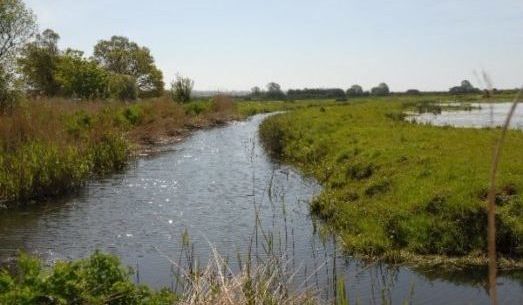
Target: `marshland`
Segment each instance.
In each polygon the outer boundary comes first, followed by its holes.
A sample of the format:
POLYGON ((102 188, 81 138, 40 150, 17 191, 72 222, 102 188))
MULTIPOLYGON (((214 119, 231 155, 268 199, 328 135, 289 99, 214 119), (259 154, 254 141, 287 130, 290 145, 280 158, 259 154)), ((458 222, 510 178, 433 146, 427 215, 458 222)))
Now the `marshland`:
MULTIPOLYGON (((363 13, 348 12, 352 20, 338 14, 349 4, 277 3, 287 14, 260 8, 266 15, 271 11, 280 31, 236 24, 249 15, 260 25, 259 12, 234 2, 186 4, 162 2, 161 12, 145 4, 113 2, 102 9, 94 2, 77 2, 78 8, 29 0, 1 0, 0 13, 0 304, 155 304, 314 304, 518 304, 523 302, 523 120, 516 58, 506 64, 502 56, 492 75, 487 71, 467 73, 463 60, 450 59, 445 53, 419 49, 420 54, 453 66, 445 73, 435 64, 423 63, 438 73, 420 77, 416 55, 408 59, 379 48, 408 47, 388 40, 347 44, 327 36, 359 19, 368 35, 381 33, 372 24, 386 26, 388 14, 403 16, 403 5, 352 4, 363 13), (172 19, 169 13, 173 8, 190 15, 203 14, 193 30, 165 25, 194 24, 183 15, 172 19), (306 30, 324 43, 324 47, 310 45, 310 40, 297 34, 306 30), (272 33, 264 44, 240 33, 272 33), (375 66, 382 56, 404 63, 402 69, 391 63, 375 66), (329 12, 331 19, 321 21, 302 17, 329 12), (99 17, 100 24, 85 25, 91 13, 99 17), (232 12, 245 13, 229 20, 216 19, 232 12), (212 33, 203 47, 197 33, 212 33), (371 8, 383 15, 379 21, 372 14, 361 20, 371 8), (295 44, 310 52, 306 61, 295 44), (157 40, 163 30, 174 38, 157 40), (349 62, 354 71, 338 70, 349 62), (149 22, 136 29, 139 17, 149 22), (375 75, 368 79, 368 68, 373 67, 375 75), (313 53, 326 55, 320 63, 313 53), (266 87, 247 87, 266 81, 266 87), (242 39, 230 41, 223 33, 242 39), (389 83, 375 81, 388 75, 389 83)), ((517 26, 518 4, 510 3, 494 10, 489 29, 517 26)), ((439 31, 430 21, 438 13, 458 25, 456 11, 444 4, 433 4, 419 21, 427 31, 439 31)), ((462 29, 442 37, 467 42, 471 30, 462 29)), ((484 56, 497 53, 495 46, 474 49, 484 56)), ((464 20, 476 20, 476 16, 459 13, 464 20)), ((400 24, 396 31, 415 35, 400 24)), ((468 50, 465 46, 453 45, 452 50, 468 50)))

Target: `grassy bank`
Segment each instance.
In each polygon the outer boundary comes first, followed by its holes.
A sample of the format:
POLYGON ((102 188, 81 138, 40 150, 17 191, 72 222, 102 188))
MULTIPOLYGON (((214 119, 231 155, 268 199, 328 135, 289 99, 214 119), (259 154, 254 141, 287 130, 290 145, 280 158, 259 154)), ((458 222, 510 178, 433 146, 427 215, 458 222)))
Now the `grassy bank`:
POLYGON ((8 113, 0 115, 0 204, 25 202, 60 195, 80 186, 93 176, 106 174, 124 168, 129 158, 158 144, 166 144, 180 139, 193 129, 214 126, 240 116, 231 100, 224 98, 218 98, 213 101, 197 102, 182 105, 160 98, 129 104, 117 102, 80 102, 56 99, 24 102, 8 113))
MULTIPOLYGON (((403 121, 401 112, 425 97, 365 98, 345 105, 303 109, 269 118, 261 126, 260 133, 265 145, 274 156, 301 169, 305 173, 313 176, 324 185, 324 190, 312 205, 312 211, 338 232, 349 252, 371 256, 385 256, 391 260, 413 260, 412 255, 472 256, 481 257, 486 251, 486 230, 487 226, 486 199, 492 148, 499 131, 495 129, 465 129, 416 125, 403 121)), ((521 154, 523 135, 520 131, 510 131, 501 162, 498 201, 498 250, 506 258, 520 258, 523 239, 523 202, 520 195, 523 190, 523 161, 521 154)), ((477 259, 478 265, 487 260, 477 259)))

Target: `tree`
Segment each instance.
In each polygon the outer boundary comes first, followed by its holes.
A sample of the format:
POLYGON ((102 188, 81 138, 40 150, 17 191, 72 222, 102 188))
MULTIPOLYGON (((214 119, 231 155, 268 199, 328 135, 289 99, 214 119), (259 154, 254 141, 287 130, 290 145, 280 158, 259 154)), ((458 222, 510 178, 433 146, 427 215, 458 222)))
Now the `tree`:
POLYGON ((107 79, 109 74, 95 62, 84 58, 83 56, 83 52, 74 50, 67 50, 61 58, 57 67, 57 73, 56 78, 61 86, 63 93, 67 96, 85 99, 103 98, 107 96, 107 79))
POLYGON ((55 78, 57 66, 60 59, 60 52, 57 44, 60 37, 57 33, 47 28, 42 34, 38 34, 35 41, 27 44, 22 50, 21 55, 18 61, 20 71, 26 83, 30 89, 49 96, 53 96, 58 94, 60 86, 55 78))
POLYGON ((380 96, 385 96, 389 94, 390 93, 388 85, 385 83, 380 83, 377 87, 373 87, 371 90, 371 94, 373 95, 380 96))
POLYGON ((15 75, 14 68, 14 59, 21 46, 33 35, 36 29, 35 18, 33 14, 25 5, 21 0, 0 0, 0 111, 4 111, 15 104, 19 96, 18 86, 15 75))
POLYGON ((476 88, 467 80, 463 80, 460 86, 456 86, 449 89, 449 92, 455 94, 475 93, 477 93, 481 92, 481 90, 477 88, 476 88))
POLYGON ((0 3, 0 64, 4 65, 8 58, 15 54, 18 49, 34 34, 36 27, 35 18, 31 10, 27 9, 24 3, 20 0, 2 0, 0 3))
POLYGON ((132 76, 135 80, 141 97, 150 96, 158 96, 162 94, 164 85, 162 72, 155 66, 154 61, 149 49, 141 46, 125 37, 119 36, 114 36, 109 40, 101 40, 94 48, 94 59, 109 71, 114 73, 132 76))
POLYGON ((256 97, 260 96, 261 94, 261 90, 258 86, 254 86, 256 87, 251 88, 251 96, 256 97))
POLYGON ((194 85, 194 81, 189 78, 181 76, 182 75, 177 75, 176 80, 171 83, 171 94, 172 98, 175 102, 182 103, 186 103, 190 101, 191 97, 191 93, 194 85))
POLYGON ((272 99, 285 99, 285 93, 281 90, 281 86, 278 84, 274 82, 271 82, 266 85, 267 90, 266 94, 267 98, 272 99))
POLYGON ((422 93, 417 89, 408 89, 406 92, 406 94, 411 95, 419 95, 422 93))
POLYGON ((348 97, 354 97, 363 96, 364 94, 363 88, 359 85, 355 84, 348 89, 346 93, 348 97))

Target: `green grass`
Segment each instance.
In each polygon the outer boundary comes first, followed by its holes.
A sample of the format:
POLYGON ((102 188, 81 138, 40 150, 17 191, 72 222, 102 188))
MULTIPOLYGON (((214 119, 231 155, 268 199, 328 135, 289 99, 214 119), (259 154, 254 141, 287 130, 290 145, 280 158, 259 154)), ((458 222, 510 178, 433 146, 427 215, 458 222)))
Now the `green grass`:
MULTIPOLYGON (((260 131, 263 142, 272 155, 297 167, 323 184, 324 190, 312 203, 311 210, 337 232, 349 252, 370 256, 393 255, 399 251, 420 255, 462 256, 486 253, 487 219, 485 198, 486 198, 493 145, 500 131, 495 129, 469 129, 418 125, 402 121, 402 112, 407 106, 425 97, 399 97, 361 99, 341 106, 327 106, 302 109, 268 118, 262 125, 260 131)), ((498 201, 498 250, 506 257, 521 257, 523 242, 523 202, 520 194, 523 190, 523 159, 520 152, 523 147, 523 132, 510 130, 501 160, 498 201)))

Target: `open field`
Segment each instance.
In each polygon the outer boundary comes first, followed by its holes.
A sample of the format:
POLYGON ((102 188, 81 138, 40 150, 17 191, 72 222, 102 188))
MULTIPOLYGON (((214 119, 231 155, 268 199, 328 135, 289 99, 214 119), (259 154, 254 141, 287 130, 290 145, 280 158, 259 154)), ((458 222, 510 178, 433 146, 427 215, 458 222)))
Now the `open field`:
MULTIPOLYGON (((417 125, 403 121, 401 112, 427 97, 405 97, 364 98, 344 105, 309 108, 271 117, 262 124, 260 132, 266 146, 274 156, 301 169, 305 174, 313 176, 323 184, 324 189, 310 209, 339 234, 348 252, 367 256, 385 256, 392 260, 401 260, 412 255, 433 255, 482 257, 486 250, 487 223, 486 198, 493 145, 500 132, 496 129, 471 129, 417 125)), ((510 130, 501 160, 498 201, 498 251, 506 258, 520 258, 523 235, 522 193, 523 187, 523 160, 520 155, 523 144, 523 132, 510 130)), ((486 263, 487 259, 477 259, 476 264, 486 263)))

